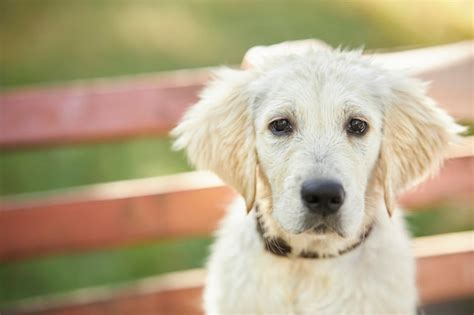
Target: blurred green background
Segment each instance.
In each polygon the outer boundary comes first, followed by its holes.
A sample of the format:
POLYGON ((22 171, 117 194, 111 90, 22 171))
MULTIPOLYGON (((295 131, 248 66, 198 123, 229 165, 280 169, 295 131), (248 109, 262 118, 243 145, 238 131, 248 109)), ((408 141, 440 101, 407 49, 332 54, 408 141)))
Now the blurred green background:
MULTIPOLYGON (((33 84, 52 84, 63 81, 225 64, 238 64, 246 50, 252 46, 306 38, 319 38, 335 46, 362 47, 371 50, 402 49, 453 42, 473 38, 473 1, 374 1, 131 1, 118 0, 44 1, 0 0, 0 86, 3 91, 33 84)), ((118 142, 88 144, 42 149, 0 152, 0 195, 41 191, 93 183, 168 174, 190 170, 182 154, 171 152, 168 139, 143 138, 118 142)), ((211 238, 153 242, 121 248, 17 262, 0 262, 0 307, 22 298, 67 291, 88 286, 122 282, 169 271, 202 266, 211 238)), ((452 205, 439 205, 436 209, 411 215, 408 220, 415 235, 423 235, 473 229, 472 208, 454 209, 452 205)))

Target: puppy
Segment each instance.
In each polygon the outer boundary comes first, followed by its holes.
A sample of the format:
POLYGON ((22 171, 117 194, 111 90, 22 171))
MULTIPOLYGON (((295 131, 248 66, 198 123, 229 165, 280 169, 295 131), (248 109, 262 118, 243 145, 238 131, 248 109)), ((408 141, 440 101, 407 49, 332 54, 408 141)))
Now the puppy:
POLYGON ((205 311, 212 314, 416 314, 415 263, 401 213, 395 206, 395 196, 439 169, 448 145, 462 129, 425 94, 425 84, 401 74, 378 67, 359 52, 310 50, 300 55, 274 56, 256 68, 247 70, 221 69, 202 94, 199 102, 190 108, 173 132, 175 149, 186 149, 190 162, 199 168, 213 171, 244 197, 231 206, 219 229, 208 265, 209 270, 204 297, 205 311))

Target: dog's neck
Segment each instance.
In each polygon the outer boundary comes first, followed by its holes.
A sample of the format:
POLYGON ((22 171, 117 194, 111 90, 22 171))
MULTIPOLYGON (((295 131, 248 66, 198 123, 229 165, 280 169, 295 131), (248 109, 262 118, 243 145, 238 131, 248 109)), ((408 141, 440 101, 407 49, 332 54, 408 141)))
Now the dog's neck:
POLYGON ((264 226, 261 221, 262 216, 258 209, 258 205, 255 206, 256 228, 263 242, 265 250, 274 255, 282 257, 290 257, 310 259, 324 259, 335 258, 350 252, 359 247, 370 235, 374 226, 374 222, 368 225, 360 234, 356 241, 337 251, 337 253, 329 253, 319 252, 315 250, 305 250, 298 253, 294 253, 292 248, 282 237, 267 237, 264 226))

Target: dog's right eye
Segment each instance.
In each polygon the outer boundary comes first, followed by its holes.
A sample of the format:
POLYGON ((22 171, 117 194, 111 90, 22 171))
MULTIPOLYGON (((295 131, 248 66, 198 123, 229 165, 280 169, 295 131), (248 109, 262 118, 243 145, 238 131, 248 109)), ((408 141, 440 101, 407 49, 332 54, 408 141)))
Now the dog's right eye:
POLYGON ((272 121, 269 126, 270 131, 275 135, 278 136, 282 136, 290 134, 293 130, 293 127, 288 119, 278 119, 273 121, 272 121))

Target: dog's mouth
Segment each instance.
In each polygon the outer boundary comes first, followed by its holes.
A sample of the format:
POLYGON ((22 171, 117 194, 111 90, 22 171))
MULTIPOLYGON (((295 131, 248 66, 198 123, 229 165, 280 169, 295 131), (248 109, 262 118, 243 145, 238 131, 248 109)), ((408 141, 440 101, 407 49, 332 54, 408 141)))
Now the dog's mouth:
POLYGON ((333 227, 325 223, 321 223, 311 228, 308 232, 315 235, 325 235, 334 233, 342 237, 344 237, 344 235, 340 230, 339 228, 335 227, 333 227))

